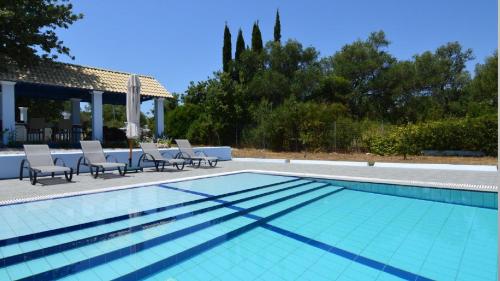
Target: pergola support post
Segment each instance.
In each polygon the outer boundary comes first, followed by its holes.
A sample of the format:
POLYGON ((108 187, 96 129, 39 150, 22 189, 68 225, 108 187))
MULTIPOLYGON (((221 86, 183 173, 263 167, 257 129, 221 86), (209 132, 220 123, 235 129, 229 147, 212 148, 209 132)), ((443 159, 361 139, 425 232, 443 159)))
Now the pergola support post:
POLYGON ((1 89, 1 103, 2 131, 3 129, 2 140, 4 145, 8 144, 10 135, 15 133, 15 86, 16 82, 8 81, 0 81, 1 89))
POLYGON ((164 133, 164 98, 155 98, 154 103, 155 124, 156 136, 159 137, 163 135, 164 133))
POLYGON ((73 98, 70 99, 71 103, 71 117, 72 125, 80 125, 80 105, 81 99, 73 98))
POLYGON ((102 141, 103 139, 103 115, 102 96, 103 92, 101 91, 91 91, 92 99, 91 108, 92 106, 92 139, 94 140, 98 140, 102 141))

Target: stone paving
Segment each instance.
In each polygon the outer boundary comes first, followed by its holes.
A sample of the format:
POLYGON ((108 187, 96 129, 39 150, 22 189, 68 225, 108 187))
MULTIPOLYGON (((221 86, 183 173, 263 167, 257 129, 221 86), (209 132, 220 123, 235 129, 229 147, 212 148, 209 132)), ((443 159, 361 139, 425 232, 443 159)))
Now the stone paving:
POLYGON ((353 177, 363 181, 376 181, 400 183, 404 181, 416 182, 420 185, 439 186, 444 187, 455 184, 454 188, 481 189, 492 191, 497 190, 498 172, 456 171, 430 169, 426 170, 420 169, 340 166, 308 164, 267 163, 251 162, 223 161, 215 168, 202 168, 196 169, 189 167, 182 171, 177 171, 172 168, 166 168, 164 172, 156 172, 152 169, 147 169, 143 172, 128 174, 124 177, 119 176, 117 172, 107 173, 96 180, 88 174, 81 174, 73 177, 73 182, 67 183, 62 176, 57 176, 53 179, 49 177, 39 179, 39 183, 34 186, 25 178, 22 182, 17 179, 0 180, 0 202, 30 198, 37 198, 72 192, 83 192, 106 189, 125 185, 144 184, 151 182, 166 181, 189 177, 200 176, 244 170, 261 170, 269 172, 306 173, 347 179, 353 177))

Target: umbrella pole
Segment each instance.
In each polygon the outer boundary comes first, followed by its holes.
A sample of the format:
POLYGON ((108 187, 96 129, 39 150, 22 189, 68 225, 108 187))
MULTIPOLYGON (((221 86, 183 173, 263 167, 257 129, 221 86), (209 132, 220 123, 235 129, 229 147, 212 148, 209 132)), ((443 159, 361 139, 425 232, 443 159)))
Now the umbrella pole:
POLYGON ((132 139, 128 139, 129 149, 129 167, 133 166, 132 165, 132 139))

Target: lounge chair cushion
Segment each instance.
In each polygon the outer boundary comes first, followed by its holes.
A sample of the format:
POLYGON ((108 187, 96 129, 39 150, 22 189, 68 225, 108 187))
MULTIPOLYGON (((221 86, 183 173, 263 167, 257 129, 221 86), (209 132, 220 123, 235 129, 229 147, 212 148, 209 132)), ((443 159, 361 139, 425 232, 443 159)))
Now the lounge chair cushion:
POLYGON ((183 159, 166 159, 166 163, 167 162, 171 164, 184 164, 185 162, 185 160, 183 159))
POLYGON ((112 168, 121 168, 126 166, 126 164, 124 163, 105 162, 98 162, 96 163, 91 163, 92 166, 97 166, 105 169, 112 168))
POLYGON ((218 160, 218 158, 217 157, 203 156, 198 156, 200 157, 196 156, 198 157, 193 157, 190 159, 197 160, 210 161, 210 162, 218 160))
POLYGON ((85 157, 91 164, 100 163, 106 162, 106 158, 100 142, 95 140, 93 141, 80 141, 81 146, 83 153, 85 157))
POLYGON ((45 173, 62 172, 70 172, 70 168, 69 167, 57 166, 34 166, 30 167, 37 172, 40 173, 45 173))
POLYGON ((24 145, 24 149, 26 156, 27 159, 32 167, 35 166, 54 166, 52 157, 48 145, 24 145))

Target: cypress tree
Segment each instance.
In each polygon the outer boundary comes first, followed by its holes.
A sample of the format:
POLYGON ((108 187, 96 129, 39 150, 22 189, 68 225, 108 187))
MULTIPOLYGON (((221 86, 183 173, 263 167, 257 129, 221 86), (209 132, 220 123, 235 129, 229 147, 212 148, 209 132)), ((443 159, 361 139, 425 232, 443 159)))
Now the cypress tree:
POLYGON ((258 25, 258 21, 254 23, 252 33, 252 50, 258 53, 259 53, 263 50, 263 46, 262 37, 260 29, 258 25))
POLYGON ((226 22, 224 31, 224 35, 223 50, 222 49, 223 55, 223 71, 228 73, 229 69, 229 65, 232 58, 231 34, 226 22))
POLYGON ((274 41, 280 43, 281 37, 281 26, 280 19, 279 10, 277 10, 276 15, 274 30, 274 41))
POLYGON ((241 55, 245 49, 245 43, 242 32, 241 27, 238 32, 237 40, 236 43, 235 60, 237 61, 239 60, 241 55))

